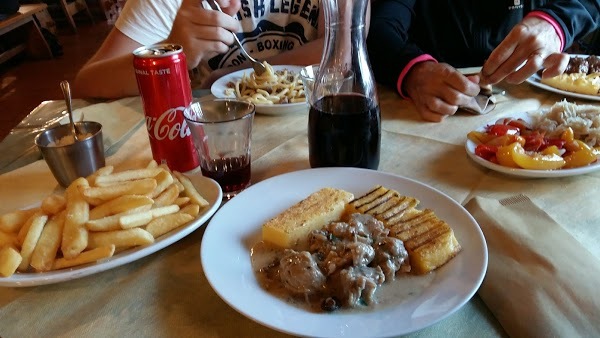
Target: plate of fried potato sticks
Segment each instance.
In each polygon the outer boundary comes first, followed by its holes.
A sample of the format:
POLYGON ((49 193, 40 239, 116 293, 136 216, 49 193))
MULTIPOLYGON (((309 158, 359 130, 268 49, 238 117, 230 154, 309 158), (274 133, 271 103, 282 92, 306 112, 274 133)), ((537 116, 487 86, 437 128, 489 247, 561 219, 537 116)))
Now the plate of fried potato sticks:
POLYGON ((217 182, 200 174, 182 174, 152 161, 145 167, 114 172, 113 166, 106 166, 88 177, 75 180, 63 193, 56 193, 46 197, 39 204, 0 215, 0 286, 13 287, 27 287, 62 282, 94 274, 129 263, 149 255, 170 245, 186 236, 204 224, 218 209, 222 200, 222 191, 217 182))

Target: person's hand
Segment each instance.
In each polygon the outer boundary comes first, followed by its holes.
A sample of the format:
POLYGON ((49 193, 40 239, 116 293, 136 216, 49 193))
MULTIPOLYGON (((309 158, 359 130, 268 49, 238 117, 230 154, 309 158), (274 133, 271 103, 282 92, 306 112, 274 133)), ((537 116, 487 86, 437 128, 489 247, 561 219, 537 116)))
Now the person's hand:
POLYGON ((188 69, 194 68, 199 64, 201 60, 206 59, 218 54, 227 52, 234 41, 232 34, 240 29, 239 22, 231 16, 236 13, 240 6, 240 0, 217 0, 225 14, 215 10, 205 9, 202 5, 202 0, 183 0, 180 8, 175 18, 171 32, 166 42, 174 43, 182 45, 186 56, 188 69))
POLYGON ((466 77, 449 65, 444 63, 428 62, 422 62, 413 66, 402 82, 404 91, 412 100, 422 118, 428 121, 438 122, 457 111, 459 106, 465 105, 473 100, 473 99, 480 91, 478 76, 466 77))
POLYGON ((543 77, 550 77, 562 74, 568 65, 569 56, 560 52, 560 39, 552 25, 546 21, 535 17, 528 17, 514 27, 504 40, 496 47, 484 64, 481 74, 481 83, 495 84, 504 80, 509 83, 517 84, 523 82, 540 69, 544 67, 543 77))

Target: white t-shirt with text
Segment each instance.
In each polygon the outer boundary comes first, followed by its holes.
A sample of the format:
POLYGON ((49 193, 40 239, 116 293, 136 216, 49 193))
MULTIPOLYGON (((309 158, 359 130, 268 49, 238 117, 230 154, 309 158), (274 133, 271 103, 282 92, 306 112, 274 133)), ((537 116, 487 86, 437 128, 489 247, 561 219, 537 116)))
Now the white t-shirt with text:
MULTIPOLYGON (((241 0, 241 7, 235 16, 240 22, 243 31, 235 33, 246 50, 254 57, 262 59, 296 48, 318 37, 318 18, 320 13, 319 0, 241 0)), ((128 0, 115 25, 125 35, 143 45, 155 44, 165 40, 169 34, 178 10, 181 4, 181 0, 128 0)), ((215 56, 208 60, 203 60, 199 66, 201 79, 213 70, 230 66, 236 66, 248 62, 240 52, 238 47, 234 45, 226 53, 215 56)), ((210 8, 207 3, 203 3, 204 8, 210 8)))

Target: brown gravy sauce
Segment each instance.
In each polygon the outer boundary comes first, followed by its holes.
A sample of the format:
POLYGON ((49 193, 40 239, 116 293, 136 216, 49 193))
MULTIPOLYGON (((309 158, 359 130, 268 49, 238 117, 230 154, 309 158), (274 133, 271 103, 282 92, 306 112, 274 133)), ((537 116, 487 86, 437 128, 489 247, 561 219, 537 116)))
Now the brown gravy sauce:
MULTIPOLYGON (((280 281, 270 276, 268 267, 274 262, 279 260, 283 253, 282 249, 268 244, 262 241, 258 241, 251 249, 251 264, 255 275, 259 283, 265 290, 288 303, 312 312, 324 312, 321 308, 320 299, 311 299, 310 297, 295 295, 288 291, 280 281)), ((379 310, 387 307, 396 306, 419 296, 433 281, 435 277, 435 271, 425 275, 414 275, 398 272, 394 281, 387 281, 377 288, 375 295, 376 303, 369 306, 359 306, 352 308, 344 308, 337 310, 347 313, 379 310)))

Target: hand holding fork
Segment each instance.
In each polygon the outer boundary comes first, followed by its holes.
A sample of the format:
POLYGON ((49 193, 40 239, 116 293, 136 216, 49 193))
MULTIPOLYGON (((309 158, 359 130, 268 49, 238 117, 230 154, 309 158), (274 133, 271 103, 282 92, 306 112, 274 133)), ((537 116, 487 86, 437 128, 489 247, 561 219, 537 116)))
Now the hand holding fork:
MULTIPOLYGON (((233 36, 235 44, 239 47, 240 51, 252 64, 253 69, 256 74, 259 75, 263 74, 266 70, 265 66, 262 62, 257 60, 251 56, 249 54, 245 49, 237 37, 237 35, 232 31, 233 36)), ((212 8, 224 13, 221 8, 219 4, 214 0, 207 0, 209 4, 212 8)))
POLYGON ((228 7, 222 7, 224 14, 201 6, 198 0, 183 0, 175 18, 171 31, 165 42, 175 43, 183 46, 187 59, 187 63, 188 69, 194 69, 202 60, 206 60, 218 54, 226 53, 235 42, 232 33, 240 29, 240 22, 231 16, 236 13, 241 3, 237 0, 231 0, 228 7))

